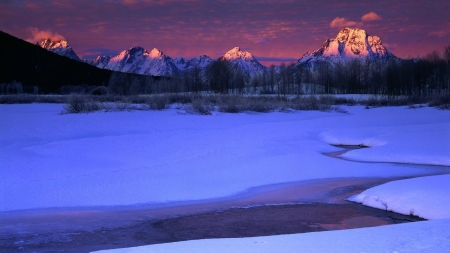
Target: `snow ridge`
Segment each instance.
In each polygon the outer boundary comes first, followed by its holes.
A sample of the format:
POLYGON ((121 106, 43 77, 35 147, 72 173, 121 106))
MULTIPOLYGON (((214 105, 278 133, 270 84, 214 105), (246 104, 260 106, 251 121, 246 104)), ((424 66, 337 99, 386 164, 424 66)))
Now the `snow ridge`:
POLYGON ((179 70, 183 70, 184 69, 186 64, 186 60, 182 57, 178 57, 174 59, 173 60, 174 64, 176 65, 179 70))
POLYGON ((78 61, 82 60, 78 57, 69 44, 67 40, 63 39, 62 39, 58 41, 54 41, 50 39, 46 39, 39 43, 38 44, 39 46, 52 52, 78 61))
POLYGON ((202 70, 206 69, 206 68, 212 61, 212 60, 209 56, 205 55, 200 55, 202 56, 198 56, 186 61, 184 58, 180 57, 174 59, 174 62, 177 67, 182 71, 188 71, 196 67, 202 70))
POLYGON ((185 70, 189 70, 195 68, 193 67, 197 67, 201 69, 205 69, 212 61, 212 60, 209 56, 205 55, 201 55, 193 58, 187 61, 185 66, 185 70))
POLYGON ((381 39, 377 36, 372 36, 367 34, 366 31, 358 28, 343 28, 334 39, 327 39, 320 48, 312 52, 307 52, 301 57, 297 63, 297 65, 314 63, 320 61, 328 61, 333 63, 349 61, 355 59, 377 61, 385 61, 396 57, 382 45, 381 39))
POLYGON ((105 67, 109 62, 111 58, 111 56, 100 56, 100 54, 97 58, 91 61, 87 61, 87 63, 88 63, 95 66, 99 68, 105 68, 105 67))

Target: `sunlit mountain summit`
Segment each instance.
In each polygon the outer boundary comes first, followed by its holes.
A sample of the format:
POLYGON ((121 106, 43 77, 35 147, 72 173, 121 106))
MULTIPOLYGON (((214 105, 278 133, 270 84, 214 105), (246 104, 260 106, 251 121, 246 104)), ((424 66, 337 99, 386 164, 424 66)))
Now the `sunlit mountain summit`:
POLYGON ((391 58, 396 58, 382 43, 381 39, 377 36, 372 36, 367 34, 366 31, 358 28, 343 28, 334 39, 327 39, 320 48, 312 52, 307 52, 301 57, 297 63, 297 65, 310 65, 316 62, 324 61, 333 63, 349 61, 355 59, 375 61, 385 61, 391 58))
POLYGON ((63 39, 59 40, 53 40, 49 38, 44 40, 40 43, 38 43, 39 46, 52 52, 78 61, 82 60, 78 57, 69 44, 67 40, 63 39))

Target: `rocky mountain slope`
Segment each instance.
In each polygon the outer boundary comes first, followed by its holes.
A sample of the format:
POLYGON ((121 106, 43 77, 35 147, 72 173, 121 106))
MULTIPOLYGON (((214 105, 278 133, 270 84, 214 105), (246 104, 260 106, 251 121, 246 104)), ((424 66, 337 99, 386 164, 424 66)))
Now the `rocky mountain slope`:
POLYGON ((179 70, 173 61, 173 59, 166 55, 161 51, 155 48, 149 52, 141 47, 133 47, 127 50, 123 50, 119 55, 112 57, 98 56, 92 63, 93 65, 102 68, 122 72, 158 76, 169 76, 180 71, 179 70))
POLYGON ((69 44, 67 40, 63 39, 58 41, 54 41, 50 39, 46 39, 39 43, 38 42, 39 46, 52 52, 78 61, 82 60, 78 57, 69 44))
POLYGON ((203 56, 198 56, 191 59, 187 61, 180 57, 175 59, 176 64, 179 68, 179 69, 183 71, 192 69, 195 67, 197 67, 201 69, 205 69, 213 60, 213 59, 206 55, 201 55, 203 56))
POLYGON ((334 39, 327 39, 320 48, 312 52, 308 52, 301 57, 297 63, 297 65, 302 65, 306 64, 309 65, 322 61, 327 61, 333 63, 349 61, 355 59, 377 61, 386 61, 392 58, 396 58, 382 43, 380 38, 376 36, 367 35, 366 31, 358 28, 343 28, 334 39))
POLYGON ((244 73, 250 77, 255 77, 264 73, 268 69, 257 61, 252 54, 246 51, 242 51, 239 47, 235 47, 224 54, 222 58, 227 60, 231 63, 234 68, 240 68, 244 73))

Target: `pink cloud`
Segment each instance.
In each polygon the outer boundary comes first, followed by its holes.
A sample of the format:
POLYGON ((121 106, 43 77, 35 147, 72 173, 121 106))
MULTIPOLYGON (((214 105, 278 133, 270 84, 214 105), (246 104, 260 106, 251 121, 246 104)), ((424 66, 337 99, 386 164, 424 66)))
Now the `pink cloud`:
POLYGON ((138 6, 146 5, 150 6, 155 5, 164 5, 172 3, 194 3, 199 1, 197 0, 122 0, 122 2, 124 5, 131 6, 140 5, 138 6))
POLYGON ((383 19, 382 18, 382 17, 377 14, 374 12, 370 12, 362 16, 361 20, 364 22, 378 21, 383 19))
POLYGON ((43 7, 38 3, 28 2, 25 4, 25 8, 27 8, 33 10, 39 10, 43 7))
POLYGON ((255 44, 264 44, 268 42, 269 40, 268 38, 264 37, 256 36, 248 34, 244 35, 244 37, 251 41, 255 44))
POLYGON ((335 28, 333 27, 337 28, 350 27, 359 26, 362 24, 359 22, 351 21, 344 18, 338 17, 334 18, 330 24, 330 27, 335 28))
POLYGON ((137 4, 137 1, 135 0, 123 0, 122 2, 126 5, 133 5, 137 4))
POLYGON ((51 3, 53 6, 65 8, 74 8, 76 6, 76 2, 75 1, 65 0, 52 0, 51 3))
POLYGON ((429 36, 436 36, 440 38, 447 36, 449 33, 450 35, 450 30, 440 30, 436 31, 433 31, 428 33, 429 36))
POLYGON ((29 32, 30 31, 32 37, 31 37, 26 40, 31 43, 39 42, 45 39, 47 39, 49 38, 53 40, 60 40, 65 38, 61 35, 57 33, 52 32, 48 30, 39 30, 39 29, 35 27, 28 28, 29 32))

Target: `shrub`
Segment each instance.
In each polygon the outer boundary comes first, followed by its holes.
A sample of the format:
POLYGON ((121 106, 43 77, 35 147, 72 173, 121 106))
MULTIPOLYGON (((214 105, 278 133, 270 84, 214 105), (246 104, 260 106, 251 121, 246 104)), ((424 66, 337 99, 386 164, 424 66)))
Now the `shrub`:
POLYGON ((1 95, 0 98, 0 104, 22 104, 33 103, 35 99, 30 95, 24 94, 20 94, 18 95, 1 95))
POLYGON ((334 101, 333 104, 336 105, 344 105, 353 106, 357 104, 358 103, 356 99, 354 98, 337 97, 334 97, 334 101))
POLYGON ((193 101, 193 97, 189 95, 181 94, 169 94, 171 95, 166 95, 168 98, 168 103, 170 104, 174 104, 176 103, 181 104, 185 104, 192 103, 193 101))
POLYGON ((347 114, 349 113, 348 111, 344 109, 339 106, 332 106, 331 110, 335 111, 339 113, 343 113, 347 114))
POLYGON ((0 104, 18 104, 37 103, 64 103, 68 100, 65 96, 57 95, 43 95, 23 94, 19 94, 15 95, 1 95, 0 98, 0 104))
POLYGON ((437 109, 446 110, 450 110, 450 94, 445 94, 447 95, 439 95, 435 97, 434 97, 432 101, 428 103, 429 106, 439 108, 437 109))
POLYGON ((211 115, 211 111, 215 110, 214 109, 214 105, 212 104, 204 98, 202 97, 198 97, 192 101, 191 105, 188 105, 186 108, 186 112, 196 114, 207 115, 211 115))
POLYGON ((243 105, 244 110, 248 111, 261 112, 269 112, 274 110, 278 108, 280 103, 277 99, 272 99, 269 97, 250 97, 246 99, 245 98, 245 103, 243 105))
POLYGON ((105 108, 104 104, 97 102, 94 101, 87 96, 81 95, 70 95, 67 99, 66 103, 63 107, 66 113, 80 113, 84 112, 85 113, 103 110, 105 108))
POLYGON ((64 106, 64 110, 68 113, 78 113, 85 112, 87 108, 86 105, 86 100, 84 96, 78 95, 72 95, 68 97, 67 102, 64 106))
POLYGON ((167 109, 169 106, 169 102, 168 97, 167 97, 163 95, 158 95, 154 96, 150 96, 146 98, 145 105, 146 105, 148 109, 155 110, 160 110, 167 109))
POLYGON ((332 99, 328 97, 321 97, 317 98, 316 96, 312 95, 311 96, 305 97, 298 97, 292 100, 292 108, 296 110, 311 110, 330 111, 332 108, 332 99))
POLYGON ((222 96, 218 105, 219 111, 223 112, 232 113, 238 113, 243 111, 243 98, 239 96, 229 95, 227 96, 222 96))
POLYGON ((113 109, 117 111, 124 111, 126 110, 131 111, 133 109, 131 105, 131 103, 127 102, 115 102, 114 105, 113 109))

